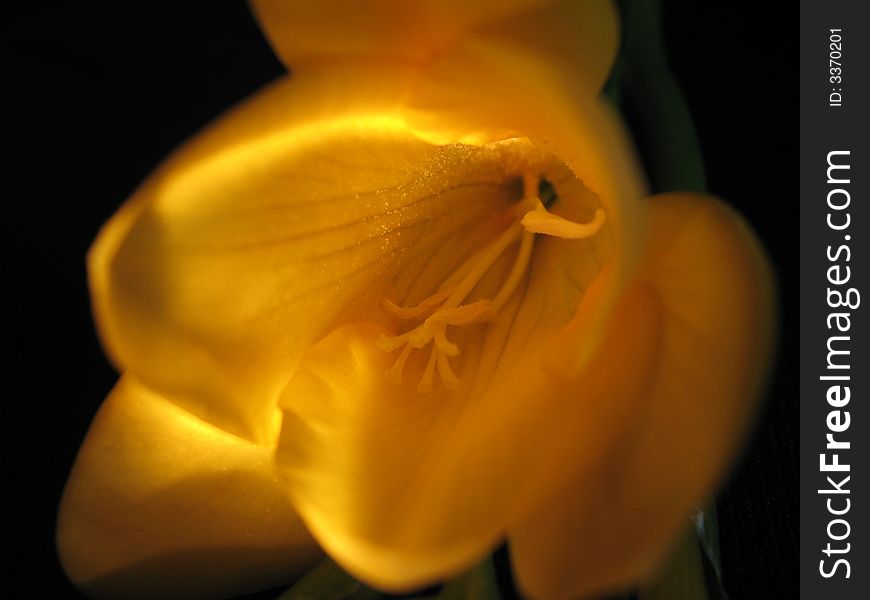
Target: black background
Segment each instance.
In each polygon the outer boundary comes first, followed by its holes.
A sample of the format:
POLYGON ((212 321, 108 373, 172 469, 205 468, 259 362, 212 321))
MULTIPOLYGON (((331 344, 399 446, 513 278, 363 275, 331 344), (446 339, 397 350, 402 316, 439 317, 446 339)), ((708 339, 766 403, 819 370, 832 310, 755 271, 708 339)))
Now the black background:
MULTIPOLYGON (((83 257, 99 227, 164 156, 213 118, 283 72, 242 2, 182 3, 47 4, 40 1, 2 18, 2 80, 4 136, 4 287, 6 343, 6 391, 2 404, 5 437, 6 497, 13 502, 3 533, 13 564, 1 586, 18 598, 78 598, 58 567, 53 544, 55 512, 68 471, 94 412, 117 378, 97 343, 90 315, 83 257)), ((754 225, 767 247, 779 276, 782 312, 780 353, 767 401, 747 449, 718 498, 725 586, 733 600, 797 598, 798 514, 797 278, 798 220, 798 15, 796 6, 787 14, 763 2, 703 3, 675 0, 666 2, 665 34, 672 63, 695 119, 707 168, 709 189, 735 205, 754 225)))

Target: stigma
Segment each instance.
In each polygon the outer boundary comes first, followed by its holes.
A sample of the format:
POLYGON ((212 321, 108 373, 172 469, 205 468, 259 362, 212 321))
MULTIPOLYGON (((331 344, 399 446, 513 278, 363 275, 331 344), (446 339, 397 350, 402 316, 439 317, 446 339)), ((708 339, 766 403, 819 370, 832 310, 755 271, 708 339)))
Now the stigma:
POLYGON ((458 389, 460 382, 450 365, 450 358, 460 355, 460 348, 448 339, 449 328, 489 323, 495 321, 526 275, 537 235, 546 235, 565 239, 580 240, 594 236, 605 224, 605 212, 599 208, 589 223, 578 223, 549 212, 557 197, 551 184, 541 177, 526 174, 523 179, 523 198, 509 209, 508 226, 491 242, 461 264, 441 285, 436 292, 413 307, 400 306, 385 298, 382 303, 386 311, 400 320, 411 323, 411 327, 401 334, 380 337, 377 343, 379 349, 389 352, 401 350, 395 362, 386 375, 392 382, 401 383, 405 365, 413 350, 429 351, 428 361, 416 388, 419 393, 424 394, 434 391, 436 371, 443 385, 449 390, 458 389), (504 253, 519 244, 512 267, 493 298, 464 303, 480 281, 504 253))

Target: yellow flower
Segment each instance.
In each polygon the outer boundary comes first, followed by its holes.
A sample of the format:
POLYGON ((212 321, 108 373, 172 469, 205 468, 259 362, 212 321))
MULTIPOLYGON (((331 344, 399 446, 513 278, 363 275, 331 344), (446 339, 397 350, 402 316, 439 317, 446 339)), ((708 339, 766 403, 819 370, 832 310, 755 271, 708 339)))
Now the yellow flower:
POLYGON ((105 596, 229 595, 278 583, 307 566, 318 553, 308 530, 326 552, 362 581, 389 590, 407 590, 456 575, 508 538, 518 584, 533 598, 563 598, 617 589, 651 572, 694 507, 709 494, 737 446, 766 368, 771 340, 771 283, 765 258, 744 222, 717 199, 695 194, 669 194, 647 199, 620 123, 596 99, 617 48, 616 19, 610 4, 596 1, 370 2, 281 3, 263 0, 254 9, 294 77, 276 83, 199 135, 156 172, 105 227, 88 257, 94 308, 105 346, 124 375, 96 418, 68 483, 59 518, 58 546, 67 574, 87 591, 105 596))

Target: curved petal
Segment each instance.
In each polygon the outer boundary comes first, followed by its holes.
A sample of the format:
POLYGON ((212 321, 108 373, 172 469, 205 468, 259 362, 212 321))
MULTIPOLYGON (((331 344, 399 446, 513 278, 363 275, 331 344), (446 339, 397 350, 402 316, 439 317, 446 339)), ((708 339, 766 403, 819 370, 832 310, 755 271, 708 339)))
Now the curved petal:
POLYGON ((269 440, 278 424, 277 396, 303 350, 339 324, 370 313, 388 293, 402 294, 399 271, 409 277, 440 248, 443 266, 455 266, 471 244, 492 232, 508 204, 520 199, 522 171, 532 163, 553 162, 523 140, 508 140, 484 146, 436 145, 420 139, 390 107, 391 93, 375 99, 357 90, 364 73, 354 73, 340 83, 330 78, 276 86, 202 135, 151 178, 104 229, 91 252, 89 265, 96 316, 105 342, 120 366, 195 414, 234 433, 255 440, 269 440), (323 98, 334 103, 335 94, 345 99, 319 119, 323 98))
MULTIPOLYGON (((638 201, 642 186, 622 128, 604 108, 559 86, 556 75, 539 62, 517 54, 515 64, 499 54, 471 54, 415 83, 406 66, 341 65, 273 86, 199 135, 153 175, 102 231, 89 256, 92 297, 101 334, 116 363, 200 417, 251 440, 268 440, 277 426, 277 395, 304 349, 335 326, 337 318, 369 305, 360 295, 379 298, 378 282, 388 280, 397 255, 411 247, 420 259, 426 250, 411 238, 430 234, 431 244, 492 212, 504 199, 480 201, 473 185, 493 183, 487 171, 464 157, 469 148, 527 133, 543 151, 554 150, 605 208, 618 250, 596 313, 605 313, 634 261, 645 214, 638 201), (402 209, 420 197, 431 198, 454 185, 453 202, 428 202, 416 212, 402 209), (495 67, 474 78, 476 60, 495 67), (476 199, 464 201, 462 190, 476 199), (426 229, 424 220, 440 224, 426 229), (470 71, 461 71, 467 57, 470 71)), ((517 161, 508 158, 489 167, 516 176, 517 161)), ((590 348, 597 344, 594 330, 589 332, 590 348)))
MULTIPOLYGON (((400 97, 405 78, 400 72, 386 73, 381 68, 377 77, 382 85, 368 93, 359 93, 371 74, 360 69, 341 77, 309 78, 306 83, 289 85, 287 80, 278 82, 195 137, 154 174, 104 227, 88 255, 88 269, 95 316, 104 344, 120 371, 132 371, 149 386, 207 420, 237 434, 262 442, 273 438, 278 422, 275 393, 293 362, 293 349, 304 343, 306 325, 320 326, 307 318, 285 323, 293 311, 276 312, 274 319, 267 314, 284 296, 276 287, 280 279, 304 277, 286 268, 275 244, 267 243, 287 221, 298 232, 303 219, 292 212, 300 199, 321 189, 320 199, 327 198, 331 181, 323 179, 340 168, 321 153, 319 172, 301 172, 284 171, 281 159, 295 156, 316 144, 323 132, 335 134, 341 123, 353 123, 357 115, 380 115, 389 122, 389 109, 400 97), (281 348, 275 340, 282 330, 297 333, 281 348)), ((349 186, 336 185, 334 194, 346 193, 349 186)))
POLYGON ((611 67, 617 50, 618 28, 616 13, 610 1, 592 0, 490 0, 481 2, 417 0, 402 2, 383 0, 362 4, 345 0, 332 0, 313 3, 289 2, 278 0, 253 0, 254 11, 277 53, 294 73, 304 75, 312 69, 343 62, 371 61, 412 65, 424 70, 429 63, 452 53, 455 47, 471 40, 485 44, 506 45, 523 52, 533 54, 563 70, 572 79, 583 79, 590 96, 599 92, 611 67))
MULTIPOLYGON (((710 493, 742 439, 770 360, 773 317, 771 270, 758 243, 741 218, 714 198, 689 194, 667 194, 652 199, 651 237, 636 286, 648 289, 658 300, 661 328, 655 371, 646 387, 633 429, 594 470, 573 470, 573 478, 510 530, 511 549, 519 584, 531 597, 550 599, 584 597, 623 587, 650 573, 688 517, 690 509, 710 493)), ((613 320, 624 318, 617 311, 613 320)))
MULTIPOLYGON (((551 151, 570 168, 578 179, 598 197, 614 235, 613 268, 604 275, 610 281, 603 283, 596 314, 606 313, 625 281, 632 273, 639 257, 646 224, 645 186, 628 137, 617 116, 600 99, 590 98, 549 64, 509 48, 470 43, 432 66, 425 76, 416 82, 406 101, 405 118, 425 138, 441 144, 456 139, 476 143, 521 132, 536 144, 551 151)), ((588 355, 577 356, 571 368, 580 369, 588 355)), ((598 338, 594 330, 585 333, 592 339, 598 338)))
MULTIPOLYGON (((523 133, 558 155, 606 211, 611 235, 607 257, 584 272, 586 261, 570 252, 546 252, 564 243, 551 239, 537 247, 524 299, 510 307, 511 315, 479 339, 480 346, 463 349, 462 373, 476 373, 473 384, 453 398, 420 403, 411 386, 399 391, 382 377, 396 357, 386 357, 374 347, 378 329, 351 326, 335 331, 307 354, 284 393, 285 418, 279 454, 296 505, 320 542, 350 571, 374 585, 392 589, 408 589, 462 570, 504 534, 503 525, 556 483, 563 470, 552 465, 553 452, 579 447, 575 461, 591 463, 626 428, 643 369, 619 381, 624 390, 608 409, 564 398, 564 389, 603 389, 614 383, 589 367, 596 347, 603 342, 600 328, 639 256, 646 207, 638 201, 642 186, 623 130, 605 108, 562 87, 546 65, 518 54, 515 62, 468 47, 468 70, 434 65, 426 77, 417 79, 402 103, 402 116, 417 135, 439 145, 458 141, 482 145, 523 133), (475 61, 495 66, 491 70, 474 68, 475 61), (457 498, 456 489, 468 489, 470 493, 457 498)), ((639 364, 648 345, 639 342, 629 350, 639 364)), ((655 321, 651 321, 647 339, 654 339, 655 321)), ((647 312, 650 303, 640 298, 635 301, 647 312)), ((416 364, 418 379, 423 364, 416 364)))
POLYGON ((637 293, 623 299, 629 315, 613 325, 612 335, 604 338, 604 360, 595 356, 581 374, 568 375, 552 366, 585 340, 554 344, 554 337, 575 315, 587 312, 587 299, 600 294, 597 259, 589 247, 569 240, 537 240, 528 278, 495 322, 454 338, 462 353, 452 359, 461 387, 453 393, 441 387, 423 396, 413 390, 426 362, 424 353, 414 354, 406 365, 402 386, 385 376, 396 356, 377 349, 377 338, 385 329, 373 323, 352 324, 335 331, 306 353, 281 400, 285 411, 277 458, 296 506, 323 547, 349 571, 375 587, 405 591, 455 574, 470 566, 504 537, 506 524, 516 519, 546 491, 563 482, 562 457, 577 468, 594 466, 633 420, 633 402, 640 397, 647 373, 652 369, 657 338, 654 305, 649 294, 637 293), (622 364, 635 365, 623 375, 613 377, 622 364), (621 361, 609 362, 616 353, 621 361))
POLYGON ((127 376, 120 381, 99 412, 78 455, 60 507, 57 540, 61 561, 70 579, 91 596, 103 598, 200 598, 240 594, 289 582, 319 557, 319 550, 278 485, 269 448, 246 442, 200 421, 127 376))

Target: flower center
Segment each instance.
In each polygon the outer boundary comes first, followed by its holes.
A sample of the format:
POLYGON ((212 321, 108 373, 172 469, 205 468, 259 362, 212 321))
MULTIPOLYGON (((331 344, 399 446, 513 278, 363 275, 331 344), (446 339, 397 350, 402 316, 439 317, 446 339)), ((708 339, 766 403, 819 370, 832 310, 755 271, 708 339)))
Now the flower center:
POLYGON ((445 387, 451 391, 459 387, 459 380, 450 366, 449 359, 460 354, 460 348, 447 337, 447 327, 457 327, 494 321, 517 288, 527 271, 536 235, 545 235, 576 240, 588 238, 596 234, 605 223, 605 212, 597 208, 591 223, 579 223, 565 219, 547 211, 556 198, 550 183, 531 175, 525 175, 523 199, 509 209, 512 222, 497 238, 460 265, 441 285, 437 291, 412 308, 400 306, 385 298, 383 302, 384 308, 398 319, 420 323, 408 331, 394 336, 381 336, 376 345, 381 349, 390 353, 401 348, 401 352, 387 375, 390 380, 401 384, 403 369, 412 350, 425 348, 431 344, 429 358, 416 390, 420 393, 430 393, 433 389, 436 368, 445 387), (512 267, 494 297, 463 304, 481 279, 504 253, 516 243, 520 245, 512 267))

